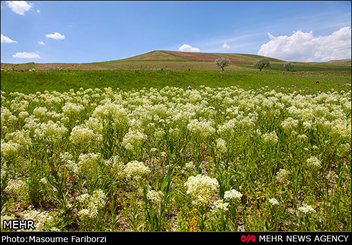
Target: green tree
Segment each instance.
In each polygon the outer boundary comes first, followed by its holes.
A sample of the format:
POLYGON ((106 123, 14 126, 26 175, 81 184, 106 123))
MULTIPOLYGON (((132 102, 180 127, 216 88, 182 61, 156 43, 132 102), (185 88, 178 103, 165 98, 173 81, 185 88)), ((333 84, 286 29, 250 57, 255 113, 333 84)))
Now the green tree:
POLYGON ((294 66, 295 65, 290 62, 286 62, 283 66, 286 70, 287 71, 288 71, 294 67, 294 66))
POLYGON ((255 67, 253 68, 257 68, 261 71, 263 68, 270 67, 271 67, 269 60, 267 58, 263 58, 261 59, 256 61, 253 66, 255 67))
POLYGON ((230 62, 228 58, 221 57, 223 58, 215 60, 214 64, 218 66, 218 67, 222 69, 222 71, 224 71, 224 67, 228 66, 230 63, 230 62))

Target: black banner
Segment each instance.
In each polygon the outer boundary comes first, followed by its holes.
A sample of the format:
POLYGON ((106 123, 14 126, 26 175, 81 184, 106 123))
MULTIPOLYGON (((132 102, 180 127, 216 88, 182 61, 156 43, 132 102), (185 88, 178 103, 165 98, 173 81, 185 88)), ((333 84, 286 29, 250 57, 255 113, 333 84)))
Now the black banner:
POLYGON ((184 239, 215 239, 219 238, 223 241, 234 243, 246 244, 269 243, 351 243, 351 232, 1 232, 1 244, 14 244, 18 243, 31 244, 46 244, 50 243, 71 244, 105 244, 118 241, 123 242, 130 241, 132 240, 120 240, 123 239, 133 239, 136 243, 139 239, 158 238, 158 240, 149 240, 149 242, 154 241, 172 242, 181 239, 185 241, 184 239))

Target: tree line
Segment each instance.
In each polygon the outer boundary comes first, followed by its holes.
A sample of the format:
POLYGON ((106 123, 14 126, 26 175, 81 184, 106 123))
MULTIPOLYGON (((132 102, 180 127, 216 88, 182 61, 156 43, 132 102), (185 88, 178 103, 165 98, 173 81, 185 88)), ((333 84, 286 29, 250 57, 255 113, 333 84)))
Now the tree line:
MULTIPOLYGON (((263 68, 270 68, 271 66, 269 59, 265 58, 262 58, 254 62, 253 66, 254 68, 258 68, 260 72, 263 68)), ((216 59, 214 63, 216 65, 224 71, 224 67, 228 66, 230 64, 230 60, 227 58, 221 57, 220 59, 216 59)), ((288 71, 294 67, 294 66, 295 65, 290 62, 286 62, 283 66, 286 70, 287 71, 288 71)))

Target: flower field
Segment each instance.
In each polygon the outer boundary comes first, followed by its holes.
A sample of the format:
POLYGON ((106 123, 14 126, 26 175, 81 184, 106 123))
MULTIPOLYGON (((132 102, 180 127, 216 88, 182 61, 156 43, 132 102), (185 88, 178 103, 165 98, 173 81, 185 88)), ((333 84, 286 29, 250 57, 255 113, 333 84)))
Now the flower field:
POLYGON ((264 87, 259 89, 245 90, 234 86, 217 88, 203 86, 187 89, 166 86, 160 89, 134 89, 127 91, 111 88, 70 90, 66 92, 48 91, 29 94, 1 91, 1 219, 33 219, 37 231, 258 231, 351 231, 351 92, 331 90, 327 92, 277 91, 264 87))

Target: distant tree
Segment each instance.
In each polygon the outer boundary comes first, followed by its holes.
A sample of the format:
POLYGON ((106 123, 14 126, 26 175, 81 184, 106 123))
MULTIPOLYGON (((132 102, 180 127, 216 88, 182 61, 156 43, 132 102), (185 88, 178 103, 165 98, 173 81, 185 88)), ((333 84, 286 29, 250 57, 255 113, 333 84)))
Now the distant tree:
POLYGON ((228 58, 221 57, 223 58, 215 60, 214 64, 218 66, 218 67, 222 69, 222 71, 224 71, 224 67, 228 66, 230 63, 230 62, 228 58))
POLYGON ((295 65, 290 62, 286 62, 283 66, 286 70, 287 71, 288 71, 294 67, 294 66, 295 65))
POLYGON ((256 68, 257 68, 261 71, 262 69, 267 67, 271 67, 269 60, 267 58, 263 58, 261 59, 256 61, 253 66, 256 68))

